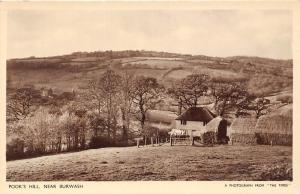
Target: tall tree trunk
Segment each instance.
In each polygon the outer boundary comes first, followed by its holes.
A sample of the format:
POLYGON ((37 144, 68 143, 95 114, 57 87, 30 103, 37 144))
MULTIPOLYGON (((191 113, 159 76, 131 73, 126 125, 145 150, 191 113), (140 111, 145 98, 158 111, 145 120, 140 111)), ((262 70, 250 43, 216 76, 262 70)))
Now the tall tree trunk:
POLYGON ((146 113, 144 109, 142 101, 140 101, 139 107, 141 115, 140 124, 141 122, 141 128, 143 132, 144 128, 146 117, 146 113))
POLYGON ((141 113, 141 119, 140 123, 141 121, 141 127, 143 131, 144 129, 146 117, 145 113, 141 113))
POLYGON ((79 133, 78 129, 76 129, 74 135, 74 149, 77 150, 78 149, 79 139, 79 133))
POLYGON ((111 126, 110 120, 108 120, 107 127, 107 138, 109 142, 110 138, 111 127, 110 124, 111 126))
POLYGON ((58 150, 56 151, 61 152, 62 147, 61 140, 63 138, 59 137, 58 138, 58 150))
POLYGON ((125 111, 125 109, 123 108, 121 108, 122 120, 122 138, 126 145, 128 144, 128 130, 127 126, 128 126, 127 120, 129 120, 125 117, 127 117, 125 111))
POLYGON ((113 128, 112 126, 113 130, 112 128, 113 134, 113 139, 114 143, 116 143, 116 139, 117 127, 117 120, 115 115, 113 118, 113 128))

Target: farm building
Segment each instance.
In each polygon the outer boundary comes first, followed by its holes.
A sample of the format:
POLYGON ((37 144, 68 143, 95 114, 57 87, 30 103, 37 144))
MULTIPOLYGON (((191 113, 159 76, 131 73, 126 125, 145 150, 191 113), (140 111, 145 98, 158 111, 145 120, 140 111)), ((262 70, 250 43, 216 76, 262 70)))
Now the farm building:
MULTIPOLYGON (((228 121, 223 118, 219 116, 213 119, 207 124, 205 128, 205 132, 214 132, 216 134, 217 138, 218 141, 222 141, 228 139, 227 136, 228 136, 227 131, 228 121)), ((227 141, 226 142, 227 144, 227 141)))
POLYGON ((238 143, 239 144, 255 144, 257 143, 255 133, 256 135, 256 127, 257 119, 255 118, 236 118, 231 125, 230 129, 229 130, 229 137, 232 143, 234 144, 238 143))
POLYGON ((284 145, 292 145, 292 136, 293 130, 292 126, 293 122, 292 115, 292 105, 288 105, 278 109, 277 111, 271 114, 263 116, 258 120, 256 127, 258 134, 257 140, 259 144, 263 144, 284 145))
POLYGON ((156 127, 160 129, 168 129, 170 130, 174 125, 174 119, 177 118, 177 115, 174 113, 170 111, 154 110, 149 110, 146 115, 147 121, 150 126, 156 127))
POLYGON ((206 125, 217 116, 208 109, 209 108, 203 107, 192 107, 187 110, 181 115, 175 119, 175 129, 178 130, 182 131, 184 135, 193 136, 199 136, 204 133, 206 132, 206 125))
POLYGON ((285 106, 278 109, 274 112, 270 114, 262 116, 258 120, 255 118, 238 118, 234 120, 229 130, 229 136, 233 144, 237 143, 240 144, 264 144, 271 145, 269 144, 276 145, 292 145, 292 132, 293 130, 292 125, 293 121, 292 116, 292 104, 285 106))

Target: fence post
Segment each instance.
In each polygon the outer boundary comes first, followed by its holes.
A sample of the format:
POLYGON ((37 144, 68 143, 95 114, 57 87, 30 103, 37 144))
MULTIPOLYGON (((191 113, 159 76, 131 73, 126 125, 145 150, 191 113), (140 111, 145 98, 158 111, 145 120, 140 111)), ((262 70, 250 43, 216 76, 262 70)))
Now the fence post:
POLYGON ((152 148, 154 146, 153 143, 153 137, 151 137, 151 142, 152 148))
POLYGON ((137 139, 137 148, 139 148, 139 141, 141 140, 137 139))
POLYGON ((194 137, 192 137, 192 147, 194 144, 194 137))

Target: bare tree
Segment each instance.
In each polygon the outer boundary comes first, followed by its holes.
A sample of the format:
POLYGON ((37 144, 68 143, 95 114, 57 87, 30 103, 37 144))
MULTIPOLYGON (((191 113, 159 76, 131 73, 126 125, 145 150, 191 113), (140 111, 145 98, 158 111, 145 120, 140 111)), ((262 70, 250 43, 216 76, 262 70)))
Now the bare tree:
POLYGON ((122 138, 124 142, 128 143, 128 131, 130 127, 130 120, 133 113, 133 101, 134 87, 134 83, 135 79, 134 75, 129 73, 126 71, 121 75, 120 102, 120 106, 122 121, 122 132, 123 136, 122 138))
POLYGON ((77 149, 78 143, 78 121, 79 120, 73 113, 65 112, 59 119, 61 131, 62 131, 64 136, 66 140, 67 146, 67 150, 72 150, 77 149))
POLYGON ((90 109, 95 109, 100 117, 103 106, 103 95, 101 84, 96 80, 90 80, 88 84, 88 88, 87 92, 84 96, 86 100, 86 106, 90 109))
POLYGON ((56 116, 50 114, 45 110, 41 108, 36 111, 34 115, 21 120, 20 119, 18 123, 15 124, 22 126, 15 129, 18 131, 14 131, 14 133, 19 135, 25 143, 28 148, 28 152, 40 154, 46 152, 47 147, 49 147, 54 139, 55 138, 56 122, 57 124, 56 116))
POLYGON ((104 110, 107 126, 107 135, 109 140, 110 138, 110 133, 112 132, 113 139, 115 142, 116 138, 117 124, 117 119, 118 115, 120 95, 119 94, 121 80, 121 76, 112 70, 107 70, 102 76, 99 80, 98 84, 100 89, 101 89, 102 97, 104 104, 104 110))
POLYGON ((98 120, 99 122, 102 118, 106 120, 105 121, 106 126, 105 128, 107 132, 107 139, 110 140, 112 135, 114 141, 116 140, 117 128, 117 121, 120 104, 120 97, 121 81, 121 76, 114 71, 110 69, 103 73, 103 75, 97 80, 91 80, 88 85, 88 90, 86 94, 86 99, 91 99, 87 103, 90 109, 96 109, 98 116, 98 120))

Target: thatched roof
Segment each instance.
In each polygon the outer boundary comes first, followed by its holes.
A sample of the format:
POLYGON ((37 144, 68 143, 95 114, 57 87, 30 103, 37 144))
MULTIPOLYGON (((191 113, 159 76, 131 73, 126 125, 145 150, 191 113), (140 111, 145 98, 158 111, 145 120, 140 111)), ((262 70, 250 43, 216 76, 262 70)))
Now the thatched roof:
POLYGON ((244 134, 252 134, 256 132, 256 127, 257 119, 255 118, 236 118, 231 125, 230 130, 229 128, 229 133, 231 134, 235 133, 244 134))
POLYGON ((176 118, 176 120, 196 121, 206 122, 207 123, 217 116, 208 109, 209 108, 203 107, 191 107, 185 112, 183 114, 176 118))
POLYGON ((279 108, 274 112, 273 111, 272 115, 280 115, 285 117, 289 117, 292 118, 293 114, 293 106, 292 104, 288 104, 288 105, 283 106, 279 108))
POLYGON ((177 115, 174 113, 170 111, 154 110, 149 110, 147 113, 147 120, 151 122, 166 123, 170 124, 176 118, 177 118, 177 115))
POLYGON ((220 122, 223 120, 222 117, 219 116, 215 118, 210 121, 206 126, 206 131, 211 131, 216 132, 218 129, 220 122))
POLYGON ((256 128, 259 132, 263 133, 267 133, 286 134, 291 134, 293 133, 293 129, 292 127, 293 123, 292 110, 292 105, 288 105, 278 109, 278 110, 268 115, 263 116, 258 120, 256 128))

